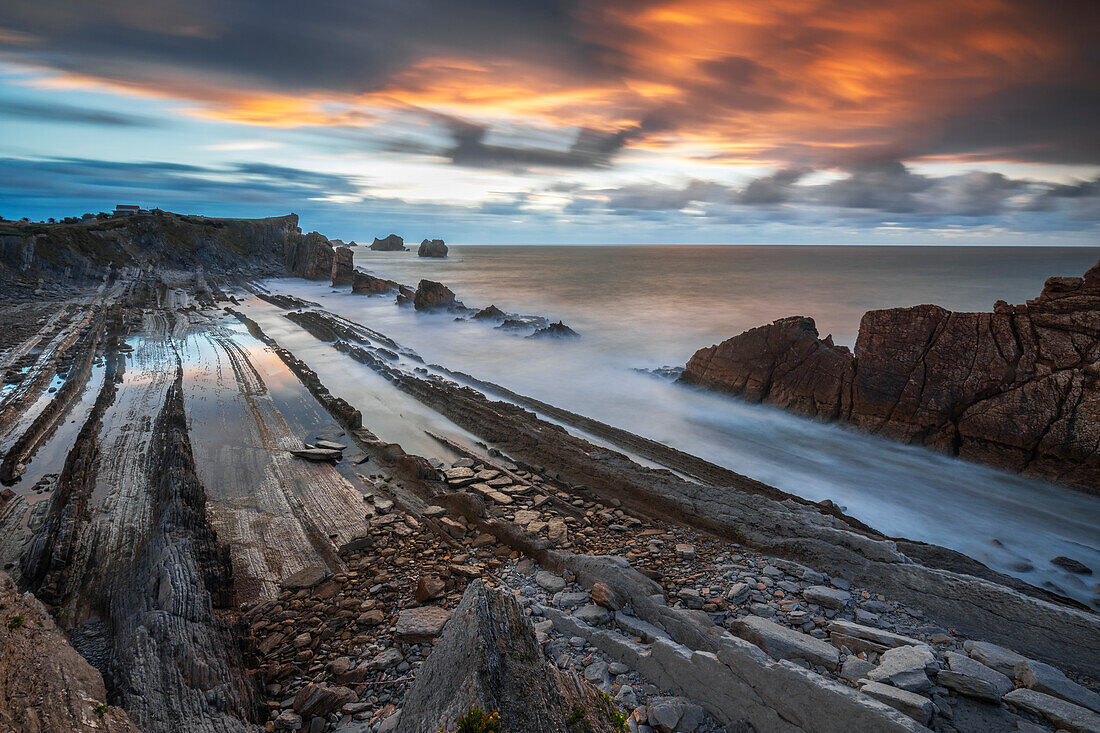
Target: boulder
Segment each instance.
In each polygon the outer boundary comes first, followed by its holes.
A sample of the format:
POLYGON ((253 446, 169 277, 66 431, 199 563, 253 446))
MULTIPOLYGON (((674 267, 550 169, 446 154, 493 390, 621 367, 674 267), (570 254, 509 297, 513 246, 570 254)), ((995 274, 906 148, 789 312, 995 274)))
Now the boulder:
POLYGON ((567 721, 578 705, 592 733, 610 733, 614 729, 610 717, 611 708, 582 677, 560 672, 548 664, 533 628, 515 597, 488 588, 478 579, 467 587, 450 623, 419 670, 404 700, 401 715, 395 729, 399 733, 421 733, 425 731, 454 730, 457 720, 473 709, 499 712, 501 733, 571 730, 567 721))
POLYGON ((397 620, 394 635, 395 640, 407 643, 418 643, 430 641, 440 634, 444 626, 451 617, 451 613, 445 609, 437 606, 425 606, 401 610, 397 620))
POLYGON ((815 665, 823 666, 831 670, 836 670, 840 663, 840 653, 837 648, 824 641, 761 617, 752 615, 735 620, 731 630, 738 636, 757 645, 775 659, 801 659, 815 665))
POLYGON ((970 657, 995 670, 1007 676, 1013 676, 1015 672, 1015 665, 1020 662, 1029 661, 1026 657, 1003 647, 988 642, 978 641, 965 641, 964 648, 970 657))
POLYGON ((405 251, 404 242, 403 238, 395 234, 391 234, 386 237, 381 239, 376 237, 370 247, 371 250, 378 251, 405 251))
POLYGON ((455 307, 458 303, 453 292, 444 285, 438 282, 427 280, 421 280, 413 296, 413 305, 417 311, 428 311, 446 309, 455 307))
POLYGON ((948 651, 945 656, 949 669, 937 672, 937 683, 960 694, 995 703, 999 703, 1004 694, 1014 688, 1012 681, 1005 675, 960 653, 948 651))
POLYGON ((545 590, 551 593, 557 593, 563 591, 566 586, 564 579, 557 575, 548 571, 540 571, 535 574, 535 582, 545 590))
POLYGON ((446 585, 441 579, 436 576, 428 574, 421 574, 418 580, 417 586, 414 592, 414 599, 421 603, 441 597, 445 593, 446 585))
POLYGON ((937 669, 935 656, 928 646, 904 646, 891 649, 883 653, 880 665, 867 676, 873 681, 886 683, 911 692, 921 692, 930 689, 932 684, 928 676, 928 671, 937 669))
POLYGON ((346 687, 332 687, 325 685, 311 682, 301 689, 294 697, 292 705, 294 710, 307 720, 316 716, 325 716, 339 709, 346 703, 355 702, 358 698, 355 692, 346 687))
POLYGON ((1033 690, 1060 698, 1100 713, 1100 695, 1070 680, 1059 670, 1047 664, 1029 659, 1025 659, 1016 663, 1014 667, 1014 677, 1027 688, 1033 690))
POLYGON ((1090 710, 1059 698, 1026 688, 1018 688, 1004 695, 1004 702, 1045 718, 1057 727, 1075 733, 1100 733, 1100 715, 1090 710))
POLYGON ((927 725, 931 719, 933 712, 933 704, 930 699, 918 694, 884 684, 868 681, 860 688, 863 693, 871 697, 887 704, 916 720, 923 725, 927 725))
POLYGON ((448 253, 448 249, 443 240, 437 239, 432 240, 424 239, 420 245, 417 252, 418 257, 428 257, 441 258, 446 257, 448 253))
POLYGON ((851 598, 851 594, 846 591, 825 586, 818 585, 807 588, 802 592, 803 596, 808 602, 817 604, 825 608, 836 610, 843 610, 851 598))

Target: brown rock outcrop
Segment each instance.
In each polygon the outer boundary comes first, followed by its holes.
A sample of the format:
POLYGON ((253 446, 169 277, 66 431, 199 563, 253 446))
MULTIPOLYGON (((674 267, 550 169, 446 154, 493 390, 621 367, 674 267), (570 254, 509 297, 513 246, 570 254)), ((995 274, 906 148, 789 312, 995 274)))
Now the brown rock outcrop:
POLYGON ((453 292, 446 286, 438 282, 427 280, 421 280, 413 297, 413 303, 416 310, 435 310, 455 307, 458 303, 453 292))
POLYGON ((333 247, 327 238, 315 231, 308 234, 292 238, 284 245, 284 261, 289 275, 307 279, 318 280, 330 278, 333 272, 335 255, 333 247))
POLYGON ((337 246, 334 251, 333 263, 331 273, 331 283, 334 287, 339 286, 344 286, 353 284, 355 273, 353 262, 353 252, 348 246, 337 246))
POLYGON ((1100 275, 1100 263, 1081 278, 1049 278, 1039 298, 1014 306, 999 300, 992 313, 954 313, 933 304, 871 311, 862 317, 854 354, 820 337, 811 318, 787 317, 694 353, 681 380, 827 420, 838 420, 905 443, 923 444, 960 457, 1091 490, 1100 490, 1100 275))
POLYGON ((352 283, 352 292, 356 294, 383 294, 397 290, 401 287, 399 283, 391 280, 380 278, 370 274, 358 271, 354 271, 352 283))
POLYGON ((66 640, 43 605, 31 593, 19 594, 11 577, 0 571, 0 726, 0 730, 39 732, 55 731, 123 733, 137 733, 137 729, 123 710, 106 704, 106 692, 102 676, 66 640))

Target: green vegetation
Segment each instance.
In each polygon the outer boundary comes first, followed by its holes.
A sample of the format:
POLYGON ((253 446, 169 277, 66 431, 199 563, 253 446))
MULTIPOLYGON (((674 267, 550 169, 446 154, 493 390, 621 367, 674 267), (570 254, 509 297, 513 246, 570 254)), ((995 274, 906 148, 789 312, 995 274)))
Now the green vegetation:
POLYGON ((97 716, 101 718, 105 717, 109 706, 105 703, 101 703, 94 706, 94 711, 97 716))
POLYGON ((8 620, 7 624, 8 630, 15 630, 20 628, 24 625, 25 621, 25 615, 20 614, 12 617, 8 620))
MULTIPOLYGON (((458 727, 449 733, 499 733, 501 729, 499 712, 484 713, 479 707, 473 707, 463 716, 456 721, 458 727)), ((442 728, 438 733, 444 733, 442 728)))

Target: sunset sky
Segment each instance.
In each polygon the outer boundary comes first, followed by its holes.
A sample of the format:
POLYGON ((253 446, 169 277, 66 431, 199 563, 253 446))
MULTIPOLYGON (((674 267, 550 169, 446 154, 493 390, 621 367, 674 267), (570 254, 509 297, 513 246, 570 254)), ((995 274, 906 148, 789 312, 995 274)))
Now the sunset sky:
POLYGON ((824 0, 614 0, 566 2, 398 0, 380 2, 256 0, 5 0, 0 6, 0 215, 11 218, 77 215, 128 203, 210 215, 261 216, 298 212, 305 228, 359 241, 394 231, 416 242, 427 236, 458 242, 630 243, 849 243, 1100 244, 1100 4, 1094 0, 930 0, 895 2, 824 0))

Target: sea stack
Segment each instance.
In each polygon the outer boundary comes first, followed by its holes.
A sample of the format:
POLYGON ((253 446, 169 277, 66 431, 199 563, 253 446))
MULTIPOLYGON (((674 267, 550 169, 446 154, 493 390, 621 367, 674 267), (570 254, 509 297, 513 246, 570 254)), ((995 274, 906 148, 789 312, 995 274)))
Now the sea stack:
POLYGON ((448 252, 448 248, 442 239, 437 239, 429 240, 425 238, 420 245, 417 253, 419 257, 429 257, 442 258, 447 256, 448 252))
POLYGON ((331 275, 331 283, 333 287, 350 285, 354 282, 355 274, 353 263, 353 251, 345 245, 335 247, 331 275))
POLYGON ((369 248, 374 251, 406 251, 403 238, 395 234, 391 234, 382 239, 376 237, 369 248))

